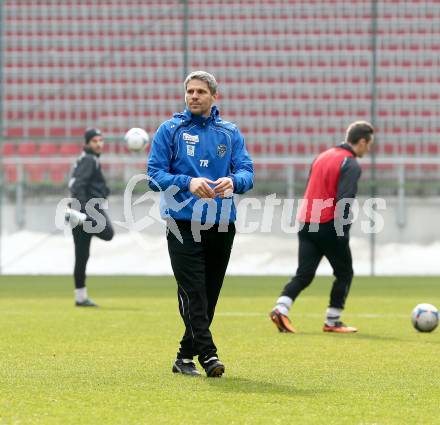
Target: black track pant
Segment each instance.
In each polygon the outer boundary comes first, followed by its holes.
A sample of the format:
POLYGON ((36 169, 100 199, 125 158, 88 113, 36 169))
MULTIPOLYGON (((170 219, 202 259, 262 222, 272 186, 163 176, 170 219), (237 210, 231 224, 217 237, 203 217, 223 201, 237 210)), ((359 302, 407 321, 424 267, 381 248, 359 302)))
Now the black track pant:
POLYGON ((185 332, 180 344, 180 349, 176 357, 190 359, 198 354, 200 363, 216 354, 217 350, 209 328, 214 316, 214 312, 223 282, 229 260, 236 228, 233 223, 229 224, 226 232, 219 232, 217 226, 201 231, 201 239, 199 243, 194 240, 190 222, 178 221, 177 225, 184 242, 179 241, 169 228, 167 232, 168 247, 171 263, 178 287, 178 299, 180 313, 185 325, 185 332))
POLYGON ((75 249, 74 281, 76 290, 85 287, 86 273, 86 268, 89 257, 92 236, 95 236, 106 241, 110 241, 114 235, 114 231, 110 220, 107 214, 102 209, 97 210, 105 217, 105 228, 99 233, 88 233, 83 230, 83 226, 76 226, 72 231, 74 241, 75 249))
POLYGON ((353 276, 352 261, 352 257, 349 245, 349 235, 347 230, 344 236, 337 236, 334 226, 334 221, 319 224, 319 230, 316 232, 309 231, 310 224, 306 223, 303 229, 299 231, 298 236, 299 240, 298 267, 295 275, 285 287, 282 294, 295 300, 301 291, 307 287, 312 281, 322 257, 325 256, 331 264, 335 278, 330 295, 330 301, 329 306, 336 308, 343 309, 351 284, 353 276))

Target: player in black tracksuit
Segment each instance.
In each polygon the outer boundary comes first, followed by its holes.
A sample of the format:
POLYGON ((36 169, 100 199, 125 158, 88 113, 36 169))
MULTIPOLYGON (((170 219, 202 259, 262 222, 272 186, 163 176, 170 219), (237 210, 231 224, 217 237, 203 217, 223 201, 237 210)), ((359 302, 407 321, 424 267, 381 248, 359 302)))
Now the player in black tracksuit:
POLYGON ((102 240, 109 241, 114 237, 114 231, 110 220, 103 208, 103 204, 110 192, 103 175, 99 159, 103 146, 103 138, 100 130, 92 128, 85 132, 85 143, 83 151, 74 165, 69 183, 69 187, 73 200, 66 216, 70 221, 75 247, 75 256, 74 277, 76 306, 83 307, 96 307, 97 305, 88 297, 85 283, 86 277, 86 267, 89 256, 92 236, 96 236, 102 240))
POLYGON ((357 184, 361 174, 361 169, 356 159, 369 151, 374 139, 374 128, 366 121, 356 121, 348 127, 345 142, 322 153, 316 158, 312 165, 302 205, 298 210, 297 221, 302 224, 299 234, 298 267, 295 275, 285 287, 274 308, 270 314, 270 318, 281 332, 295 332, 288 317, 288 311, 297 297, 312 281, 323 255, 327 258, 332 266, 335 278, 332 289, 323 330, 327 332, 348 333, 357 332, 356 328, 344 324, 340 319, 350 287, 353 276, 352 257, 349 244, 350 206, 353 202, 357 192, 357 184))

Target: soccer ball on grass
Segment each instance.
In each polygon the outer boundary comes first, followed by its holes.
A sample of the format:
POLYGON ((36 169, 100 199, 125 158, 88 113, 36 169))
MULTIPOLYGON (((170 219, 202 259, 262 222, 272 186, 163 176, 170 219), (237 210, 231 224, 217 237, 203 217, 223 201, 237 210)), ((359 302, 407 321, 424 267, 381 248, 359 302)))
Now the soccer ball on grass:
POLYGON ((434 330, 437 326, 439 321, 439 312, 437 308, 431 304, 423 303, 424 304, 419 304, 413 309, 411 317, 412 323, 415 329, 421 332, 430 332, 434 330))

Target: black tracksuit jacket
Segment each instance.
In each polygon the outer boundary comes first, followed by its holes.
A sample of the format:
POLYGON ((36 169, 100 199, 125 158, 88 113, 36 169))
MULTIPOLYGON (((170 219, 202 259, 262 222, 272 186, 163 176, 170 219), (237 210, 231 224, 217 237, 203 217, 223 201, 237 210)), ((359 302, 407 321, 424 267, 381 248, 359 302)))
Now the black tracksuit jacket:
POLYGON ((78 158, 74 165, 69 183, 69 187, 72 197, 78 199, 81 205, 81 209, 84 213, 86 203, 92 198, 106 198, 109 196, 110 192, 102 172, 99 156, 89 149, 85 147, 82 153, 78 158))

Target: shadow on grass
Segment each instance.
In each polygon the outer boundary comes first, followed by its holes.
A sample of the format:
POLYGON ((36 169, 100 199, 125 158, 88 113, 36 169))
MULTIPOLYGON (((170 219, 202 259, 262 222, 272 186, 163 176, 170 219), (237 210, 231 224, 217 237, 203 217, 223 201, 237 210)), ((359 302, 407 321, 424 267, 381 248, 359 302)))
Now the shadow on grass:
POLYGON ((244 393, 251 394, 249 393, 264 394, 273 394, 293 396, 306 396, 315 397, 318 392, 322 394, 323 390, 300 389, 295 387, 293 383, 290 385, 280 384, 238 377, 230 377, 226 376, 219 379, 209 378, 205 380, 210 386, 215 386, 216 391, 221 391, 227 393, 244 393))
POLYGON ((440 344, 440 340, 428 340, 430 341, 424 340, 423 343, 426 344, 433 344, 437 345, 440 344))
MULTIPOLYGON (((391 336, 386 336, 370 334, 362 333, 356 333, 356 335, 348 335, 350 334, 344 335, 337 335, 337 337, 349 338, 364 339, 368 340, 387 341, 407 341, 404 339, 398 338, 391 336)), ((328 335, 326 336, 330 337, 333 335, 328 335)))
POLYGON ((137 308, 117 307, 103 306, 99 305, 101 306, 95 311, 107 312, 105 311, 112 312, 126 312, 131 311, 136 312, 145 311, 145 308, 140 308, 142 307, 137 308))

